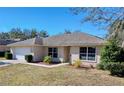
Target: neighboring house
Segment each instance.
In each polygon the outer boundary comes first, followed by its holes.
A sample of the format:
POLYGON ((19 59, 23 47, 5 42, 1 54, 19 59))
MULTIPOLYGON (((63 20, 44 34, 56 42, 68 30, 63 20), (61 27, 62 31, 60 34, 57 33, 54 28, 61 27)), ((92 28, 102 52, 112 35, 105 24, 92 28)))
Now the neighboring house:
POLYGON ((25 59, 24 56, 28 54, 34 55, 33 56, 33 60, 36 61, 42 61, 45 56, 50 55, 52 56, 53 61, 70 62, 75 62, 73 61, 79 59, 85 62, 89 62, 96 63, 100 62, 100 50, 104 45, 104 40, 101 38, 91 35, 81 32, 76 32, 69 34, 65 34, 53 36, 45 38, 36 38, 30 39, 23 41, 7 45, 11 48, 11 51, 13 54, 14 59, 19 59, 23 60, 25 59))
POLYGON ((8 46, 7 48, 7 44, 10 44, 18 41, 13 40, 7 40, 1 39, 0 42, 0 52, 7 51, 11 50, 9 48, 8 46))

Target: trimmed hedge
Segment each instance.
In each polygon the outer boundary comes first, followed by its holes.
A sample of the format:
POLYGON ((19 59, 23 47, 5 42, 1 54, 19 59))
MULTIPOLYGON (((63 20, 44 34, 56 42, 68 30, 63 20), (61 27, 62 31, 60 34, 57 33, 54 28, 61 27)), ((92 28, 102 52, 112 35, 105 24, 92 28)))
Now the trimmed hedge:
POLYGON ((5 51, 0 51, 0 57, 5 57, 5 51))
POLYGON ((32 62, 33 60, 33 56, 31 55, 25 55, 25 60, 28 62, 32 62))
POLYGON ((9 60, 13 59, 13 57, 12 53, 10 53, 6 52, 5 55, 6 60, 7 59, 11 59, 9 60))

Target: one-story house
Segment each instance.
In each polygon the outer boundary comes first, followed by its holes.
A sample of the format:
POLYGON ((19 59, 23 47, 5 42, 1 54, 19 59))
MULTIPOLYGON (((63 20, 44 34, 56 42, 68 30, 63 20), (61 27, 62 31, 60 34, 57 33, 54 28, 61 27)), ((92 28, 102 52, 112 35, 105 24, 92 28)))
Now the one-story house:
POLYGON ((99 63, 100 61, 100 49, 104 46, 104 42, 106 42, 101 38, 96 36, 90 35, 86 33, 80 32, 74 32, 70 34, 65 34, 53 36, 48 37, 44 38, 40 38, 38 37, 31 39, 26 40, 19 42, 18 42, 11 44, 7 45, 11 48, 12 55, 13 53, 13 58, 16 59, 25 60, 25 55, 29 54, 33 55, 33 60, 36 61, 42 61, 45 56, 49 55, 51 56, 53 61, 58 62, 58 61, 63 62, 69 62, 73 63, 74 61, 75 60, 80 59, 81 61, 95 63, 99 63))

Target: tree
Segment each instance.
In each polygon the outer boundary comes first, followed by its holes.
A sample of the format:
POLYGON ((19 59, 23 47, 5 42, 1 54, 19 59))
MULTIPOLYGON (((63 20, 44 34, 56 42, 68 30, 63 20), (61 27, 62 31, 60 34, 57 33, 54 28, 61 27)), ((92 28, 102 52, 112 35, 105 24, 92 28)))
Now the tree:
POLYGON ((23 29, 23 35, 24 33, 23 40, 30 39, 31 37, 31 30, 29 29, 23 29))
POLYGON ((89 22, 95 25, 101 26, 100 25, 103 27, 104 26, 105 28, 108 27, 114 22, 118 20, 124 20, 124 15, 123 17, 124 13, 124 8, 117 7, 119 8, 115 7, 117 8, 112 8, 98 7, 94 7, 90 8, 89 7, 85 8, 71 8, 72 13, 76 15, 81 14, 82 16, 81 22, 89 22))
POLYGON ((65 29, 64 35, 65 34, 71 34, 72 33, 71 30, 65 29))
POLYGON ((35 38, 36 37, 38 33, 36 29, 32 28, 34 29, 31 29, 31 34, 30 38, 35 38))
POLYGON ((87 8, 71 8, 72 13, 76 15, 80 15, 78 14, 82 15, 81 22, 83 23, 87 22, 91 23, 96 26, 103 29, 107 29, 109 31, 107 36, 110 37, 114 32, 114 35, 116 31, 116 35, 118 33, 120 33, 120 31, 123 31, 124 24, 123 20, 124 22, 124 8, 120 7, 113 8, 97 7, 88 8, 90 7, 87 8))
POLYGON ((115 38, 119 40, 119 45, 122 45, 122 43, 124 40, 124 20, 118 20, 116 21, 110 26, 108 35, 108 39, 115 38))
POLYGON ((10 39, 10 37, 8 33, 4 32, 3 32, 1 33, 0 34, 0 39, 10 39))
POLYGON ((47 32, 48 31, 42 30, 41 30, 38 35, 41 37, 45 37, 44 38, 49 36, 47 32))
POLYGON ((113 39, 109 40, 105 47, 102 49, 101 56, 101 61, 106 63, 109 62, 118 62, 118 58, 117 58, 119 54, 120 47, 118 45, 118 41, 116 39, 113 39))
POLYGON ((12 28, 9 33, 11 39, 22 39, 24 35, 21 29, 19 28, 12 28))

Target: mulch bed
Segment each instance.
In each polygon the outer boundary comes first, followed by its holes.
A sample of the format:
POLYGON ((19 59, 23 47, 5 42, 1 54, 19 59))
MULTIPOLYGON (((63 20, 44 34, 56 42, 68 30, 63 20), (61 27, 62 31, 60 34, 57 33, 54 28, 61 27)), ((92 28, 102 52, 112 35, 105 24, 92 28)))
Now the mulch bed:
POLYGON ((43 62, 37 62, 37 64, 48 65, 53 65, 60 64, 60 62, 53 62, 50 64, 43 62))

